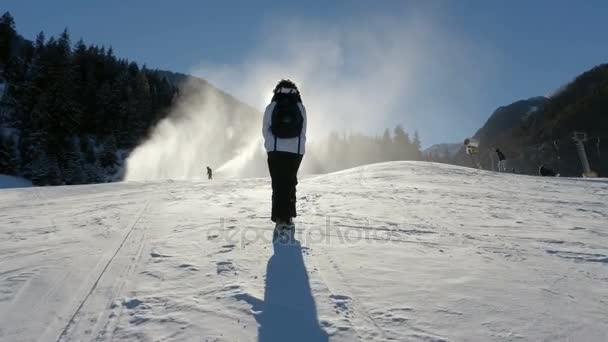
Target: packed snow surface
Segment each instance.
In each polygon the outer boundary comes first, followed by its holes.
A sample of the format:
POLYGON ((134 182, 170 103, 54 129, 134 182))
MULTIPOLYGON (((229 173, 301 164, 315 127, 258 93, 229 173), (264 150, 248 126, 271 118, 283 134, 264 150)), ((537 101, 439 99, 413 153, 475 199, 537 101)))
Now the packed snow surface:
POLYGON ((0 190, 0 341, 474 341, 608 341, 608 181, 535 177, 487 172, 433 163, 398 162, 373 165, 301 180, 298 194, 297 243, 273 246, 270 240, 273 227, 269 219, 270 189, 269 179, 199 180, 0 190))

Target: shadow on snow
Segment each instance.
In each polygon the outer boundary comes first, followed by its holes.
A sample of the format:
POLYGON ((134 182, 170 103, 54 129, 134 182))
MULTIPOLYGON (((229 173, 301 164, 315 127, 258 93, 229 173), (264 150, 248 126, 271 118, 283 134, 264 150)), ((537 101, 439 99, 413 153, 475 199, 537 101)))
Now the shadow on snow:
POLYGON ((328 334, 319 326, 316 308, 303 258, 300 242, 296 240, 288 244, 275 244, 273 254, 267 264, 265 291, 263 301, 246 294, 241 295, 237 298, 251 303, 253 312, 258 312, 255 317, 259 325, 258 332, 258 342, 277 342, 294 341, 319 342, 328 341, 328 334))

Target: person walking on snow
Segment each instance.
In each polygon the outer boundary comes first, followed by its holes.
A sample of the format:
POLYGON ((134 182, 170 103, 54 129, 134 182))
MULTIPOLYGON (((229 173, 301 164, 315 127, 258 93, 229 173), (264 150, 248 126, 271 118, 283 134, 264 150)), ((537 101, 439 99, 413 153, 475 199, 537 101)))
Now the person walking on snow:
POLYGON ((498 148, 495 149, 497 150, 495 150, 499 160, 498 163, 498 171, 501 172, 506 172, 506 158, 503 152, 498 148))
POLYGON ((206 167, 207 171, 207 175, 209 180, 213 179, 212 178, 212 169, 208 166, 206 167))
POLYGON ((279 234, 283 231, 294 231, 295 227, 293 221, 296 216, 296 199, 297 173, 305 152, 307 119, 306 112, 297 86, 291 80, 280 80, 273 91, 274 94, 270 103, 266 108, 263 119, 263 130, 264 144, 268 158, 268 167, 271 179, 272 189, 272 201, 271 220, 276 223, 274 232, 279 234))

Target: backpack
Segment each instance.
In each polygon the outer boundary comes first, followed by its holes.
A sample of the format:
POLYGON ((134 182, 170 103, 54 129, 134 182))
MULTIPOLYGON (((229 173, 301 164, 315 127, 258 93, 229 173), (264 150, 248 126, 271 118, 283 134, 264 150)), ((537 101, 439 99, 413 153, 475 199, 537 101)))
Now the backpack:
POLYGON ((293 96, 283 96, 276 98, 276 104, 273 110, 271 120, 271 124, 270 128, 272 133, 278 138, 294 138, 300 136, 303 126, 303 116, 298 105, 297 98, 293 96))

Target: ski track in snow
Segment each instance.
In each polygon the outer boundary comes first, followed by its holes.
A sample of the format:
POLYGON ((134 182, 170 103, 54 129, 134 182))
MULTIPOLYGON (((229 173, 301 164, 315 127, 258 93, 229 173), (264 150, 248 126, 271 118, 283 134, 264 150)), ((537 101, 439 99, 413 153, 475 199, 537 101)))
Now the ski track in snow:
POLYGON ((175 181, 0 190, 0 341, 376 341, 608 341, 608 180, 543 178, 493 173, 440 164, 409 162, 397 162, 365 166, 332 174, 303 178, 298 189, 297 241, 293 244, 272 246, 269 179, 175 181))

